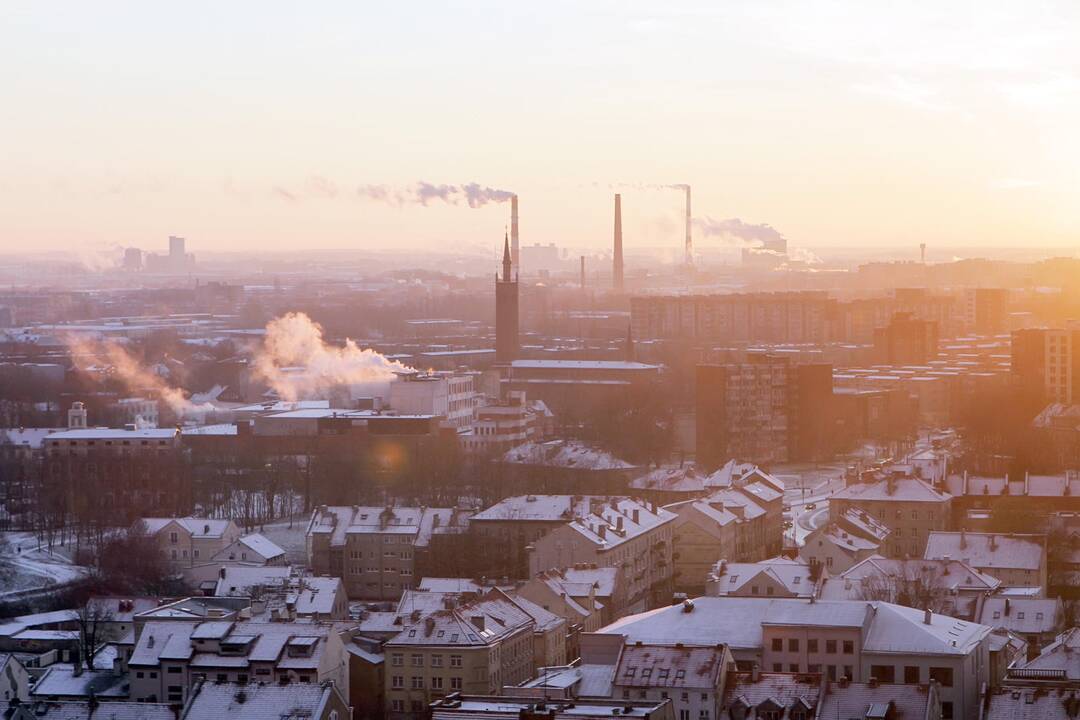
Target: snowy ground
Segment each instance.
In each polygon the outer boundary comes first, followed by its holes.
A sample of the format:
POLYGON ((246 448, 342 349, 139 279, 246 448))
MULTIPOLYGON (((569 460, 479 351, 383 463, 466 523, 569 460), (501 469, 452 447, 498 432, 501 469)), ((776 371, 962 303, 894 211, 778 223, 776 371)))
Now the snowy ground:
POLYGON ((25 532, 7 532, 2 534, 6 541, 0 552, 0 565, 4 571, 11 571, 11 577, 5 581, 0 589, 0 600, 17 596, 29 590, 65 585, 85 577, 89 572, 87 568, 75 565, 62 548, 51 551, 45 546, 39 546, 33 533, 25 532))
POLYGON ((291 529, 287 520, 265 525, 261 531, 257 525, 253 531, 262 534, 286 551, 288 560, 291 564, 299 566, 307 566, 307 560, 305 534, 309 518, 305 516, 294 518, 291 529))

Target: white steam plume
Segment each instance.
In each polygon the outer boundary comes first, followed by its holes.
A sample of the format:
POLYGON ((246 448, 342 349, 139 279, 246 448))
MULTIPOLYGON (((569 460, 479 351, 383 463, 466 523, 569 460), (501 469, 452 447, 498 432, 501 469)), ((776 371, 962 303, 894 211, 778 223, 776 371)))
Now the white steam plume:
POLYGON ((185 394, 182 389, 171 386, 159 375, 147 368, 121 345, 114 340, 94 341, 70 335, 63 339, 71 353, 73 362, 82 372, 93 372, 93 360, 101 360, 106 363, 105 374, 120 380, 127 390, 134 393, 145 393, 156 396, 166 403, 177 417, 195 416, 214 410, 214 405, 193 403, 185 394))
POLYGON ((738 218, 732 218, 724 220, 716 220, 710 217, 694 218, 694 225, 701 230, 706 237, 714 237, 733 241, 745 247, 756 248, 771 243, 785 242, 784 236, 773 227, 765 223, 759 224, 747 223, 738 218))
POLYGON ((257 351, 255 358, 255 371, 285 400, 325 398, 334 387, 345 386, 358 387, 371 395, 385 395, 388 386, 397 373, 412 373, 412 369, 373 350, 359 348, 354 341, 347 339, 343 347, 328 345, 323 338, 322 328, 304 313, 289 313, 268 323, 262 348, 257 351))
POLYGON ((500 203, 508 201, 514 196, 513 192, 481 185, 474 182, 461 185, 439 184, 420 181, 406 188, 396 188, 385 185, 362 185, 357 190, 358 195, 363 198, 396 206, 411 205, 417 204, 426 206, 435 201, 456 205, 464 203, 473 208, 479 208, 491 203, 500 203))

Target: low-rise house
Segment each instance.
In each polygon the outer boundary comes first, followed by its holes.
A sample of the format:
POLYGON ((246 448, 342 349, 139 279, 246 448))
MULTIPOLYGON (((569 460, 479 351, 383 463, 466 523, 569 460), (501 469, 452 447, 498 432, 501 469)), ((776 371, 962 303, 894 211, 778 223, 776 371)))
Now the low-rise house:
POLYGON ((817 711, 821 702, 825 685, 820 675, 795 673, 766 673, 755 669, 748 672, 729 672, 723 699, 723 711, 726 717, 747 719, 786 718, 790 720, 812 720, 818 717, 817 711))
POLYGON ((54 611, 28 614, 6 619, 0 623, 0 651, 10 651, 22 653, 43 653, 54 649, 66 660, 72 660, 79 641, 78 624, 78 614, 76 610, 60 610, 54 611))
MULTIPOLYGON (((855 682, 869 682, 870 677, 885 683, 924 684, 934 680, 940 684, 943 716, 976 720, 978 713, 978 695, 981 685, 989 683, 991 628, 939 614, 884 602, 718 597, 705 597, 625 618, 602 629, 600 633, 621 635, 625 643, 645 642, 727 644, 741 670, 750 670, 754 664, 772 672, 819 673, 831 681, 847 678, 855 682)), ((589 635, 582 635, 583 648, 589 635)))
POLYGON ((628 493, 630 481, 641 472, 640 468, 617 457, 606 451, 575 440, 558 439, 540 442, 527 442, 505 452, 499 460, 499 469, 505 486, 513 491, 540 494, 563 493, 580 493, 596 495, 628 493))
POLYGON ((1006 630, 1019 636, 1028 644, 1029 651, 1033 654, 1052 642, 1064 625, 1065 619, 1064 607, 1061 598, 1015 598, 996 596, 990 596, 982 600, 976 622, 995 628, 1006 630))
POLYGON ((1074 685, 1052 687, 1038 686, 1016 686, 1011 685, 998 688, 987 697, 987 709, 982 716, 983 720, 1074 720, 1080 712, 1080 699, 1074 685))
POLYGON ((419 574, 416 569, 424 561, 417 555, 436 552, 440 540, 457 538, 463 522, 467 522, 468 514, 453 508, 337 506, 319 506, 313 513, 306 532, 308 562, 315 574, 341 577, 350 598, 370 600, 398 600, 404 590, 412 589, 419 574), (439 532, 448 528, 456 529, 453 533, 439 532))
POLYGON ((604 625, 602 613, 603 605, 596 599, 596 587, 590 583, 571 583, 557 570, 539 572, 535 577, 518 587, 516 593, 565 620, 568 628, 568 655, 571 659, 578 656, 575 651, 577 646, 570 638, 575 638, 580 631, 591 632, 597 630, 604 625))
POLYGON ((588 515, 580 516, 552 530, 532 544, 529 554, 530 576, 546 569, 571 566, 581 563, 620 568, 627 586, 626 593, 628 606, 633 609, 644 609, 668 603, 672 596, 673 529, 677 515, 657 506, 626 498, 612 498, 606 503, 593 504, 588 515))
POLYGON ((319 684, 330 680, 346 694, 348 690, 346 670, 348 665, 342 640, 332 626, 324 623, 254 622, 236 622, 229 620, 213 620, 201 622, 148 622, 142 628, 128 664, 132 699, 139 701, 176 703, 186 701, 193 686, 202 679, 217 683, 319 684))
POLYGON ((986 595, 1000 589, 1001 582, 959 560, 898 559, 871 556, 836 577, 830 577, 823 582, 820 597, 826 600, 879 600, 917 608, 929 608, 933 611, 976 622, 979 604, 986 595))
POLYGON ((803 561, 778 557, 756 563, 732 563, 722 560, 715 565, 709 576, 705 594, 709 596, 810 598, 817 596, 817 586, 821 569, 803 561))
POLYGON ((972 519, 983 518, 996 514, 1006 516, 1011 513, 1032 514, 1044 516, 1063 511, 1080 512, 1080 472, 1070 470, 1057 475, 992 476, 988 477, 971 475, 965 473, 951 474, 944 480, 944 489, 954 497, 953 506, 954 522, 956 526, 967 526, 972 519))
POLYGON ((241 537, 211 557, 211 561, 219 563, 235 562, 252 563, 260 565, 277 566, 283 566, 287 565, 286 551, 274 543, 263 535, 258 533, 252 533, 241 537))
POLYGON ((951 496, 918 478, 890 475, 886 478, 871 482, 850 485, 831 496, 829 503, 830 521, 837 521, 854 509, 862 512, 889 528, 890 532, 883 548, 885 556, 897 558, 923 556, 930 533, 947 529, 950 525, 951 496))
POLYGON ((175 569, 189 567, 206 562, 235 542, 241 537, 241 532, 232 520, 225 520, 190 517, 178 518, 144 518, 136 523, 135 527, 142 529, 150 536, 154 538, 167 559, 175 569))
POLYGON ((840 682, 829 686, 818 708, 817 717, 823 720, 834 718, 858 718, 868 720, 942 720, 942 710, 938 685, 933 682, 925 684, 885 684, 872 679, 866 683, 840 682))
POLYGON ((803 546, 799 548, 799 556, 806 561, 818 563, 832 575, 840 574, 869 557, 882 554, 882 548, 890 533, 889 527, 882 522, 871 517, 864 511, 854 508, 850 508, 831 517, 828 523, 811 531, 806 537, 803 546))
POLYGON ((191 697, 181 713, 179 720, 218 720, 222 718, 233 720, 301 719, 306 720, 348 720, 353 714, 345 695, 332 683, 276 685, 270 684, 219 684, 202 681, 193 689, 191 697))
POLYGON ((426 614, 421 610, 416 611, 398 633, 384 644, 386 661, 385 677, 386 717, 394 720, 423 718, 429 704, 453 692, 497 694, 504 685, 514 685, 531 678, 533 670, 535 620, 500 591, 494 589, 481 596, 426 614))
POLYGON ((37 699, 55 701, 74 701, 95 698, 101 700, 126 700, 129 695, 129 682, 125 674, 111 670, 84 669, 80 664, 55 663, 46 668, 44 672, 36 681, 30 690, 31 699, 37 699))
POLYGON ((1046 539, 1045 535, 1029 535, 986 533, 959 532, 931 532, 923 557, 937 560, 959 559, 980 571, 998 578, 1005 587, 1032 588, 1044 593, 1047 583, 1047 560, 1046 539))
POLYGON ((1047 645, 1034 657, 1026 661, 1022 660, 1009 669, 1009 677, 1020 682, 1027 680, 1046 680, 1080 682, 1080 628, 1073 627, 1063 632, 1051 643, 1047 645))
POLYGON ((25 702, 29 699, 29 683, 30 677, 25 667, 16 656, 10 653, 0 653, 0 690, 5 705, 13 700, 25 702))
POLYGON ((676 503, 663 508, 676 515, 673 537, 674 549, 674 589, 692 595, 703 594, 711 568, 722 559, 737 561, 752 561, 765 558, 768 521, 766 510, 757 502, 734 489, 720 489, 706 499, 676 503))
POLYGON ((719 718, 728 671, 736 669, 734 660, 725 645, 709 646, 678 644, 634 644, 621 647, 612 682, 612 699, 662 702, 670 699, 676 718, 719 718))

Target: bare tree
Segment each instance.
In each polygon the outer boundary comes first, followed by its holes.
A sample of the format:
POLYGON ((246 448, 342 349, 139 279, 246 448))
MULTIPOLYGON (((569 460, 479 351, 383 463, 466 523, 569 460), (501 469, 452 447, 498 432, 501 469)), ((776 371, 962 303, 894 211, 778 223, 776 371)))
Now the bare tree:
POLYGON ((951 610, 950 593, 942 578, 941 569, 935 565, 922 563, 915 565, 909 563, 900 565, 897 573, 880 572, 863 576, 860 580, 859 599, 870 601, 882 601, 919 609, 929 609, 933 612, 943 613, 951 610))
POLYGON ((78 610, 76 619, 79 627, 79 650, 80 658, 91 671, 94 667, 94 660, 104 644, 115 638, 115 629, 113 625, 114 613, 105 603, 97 599, 91 599, 83 607, 78 610))

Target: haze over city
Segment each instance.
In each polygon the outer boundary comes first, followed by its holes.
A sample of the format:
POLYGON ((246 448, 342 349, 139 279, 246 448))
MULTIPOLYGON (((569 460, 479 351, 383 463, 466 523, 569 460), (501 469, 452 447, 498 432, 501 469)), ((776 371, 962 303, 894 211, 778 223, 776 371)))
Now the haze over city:
POLYGON ((7 2, 0 14, 0 720, 1076 720, 1080 715, 1080 269, 1076 196, 1080 163, 1080 9, 1068 3, 641 2, 571 3, 7 2))
POLYGON ((646 187, 686 182, 695 188, 696 216, 771 224, 799 247, 1014 247, 1057 247, 1072 254, 1080 226, 1075 209, 1080 149, 1073 130, 1080 119, 1076 5, 1069 3, 907 3, 888 6, 844 2, 688 3, 545 3, 542 9, 510 3, 323 4, 317 12, 275 3, 201 3, 172 7, 123 2, 47 4, 15 1, 0 9, 0 56, 6 96, 0 119, 0 253, 49 250, 98 252, 180 232, 198 253, 333 248, 483 251, 495 265, 505 211, 440 202, 391 204, 362 192, 371 185, 406 191, 420 183, 487 186, 520 194, 529 241, 596 249, 607 245, 609 191, 625 192, 628 244, 678 248, 681 240, 680 197, 646 187))

